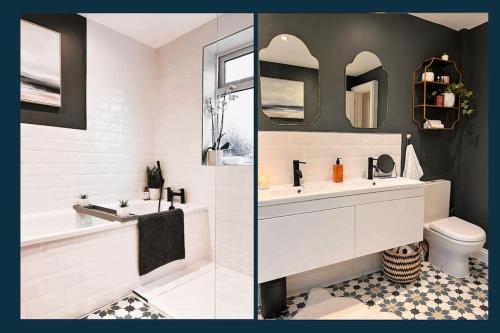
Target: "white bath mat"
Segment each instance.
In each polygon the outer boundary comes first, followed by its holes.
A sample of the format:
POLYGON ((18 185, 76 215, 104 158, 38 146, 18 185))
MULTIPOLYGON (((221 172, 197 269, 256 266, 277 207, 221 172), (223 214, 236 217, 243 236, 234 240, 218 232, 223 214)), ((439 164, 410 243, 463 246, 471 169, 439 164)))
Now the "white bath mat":
POLYGON ((400 317, 392 313, 378 311, 369 307, 362 302, 354 298, 344 297, 334 297, 326 290, 322 288, 314 288, 310 291, 305 308, 298 312, 292 319, 297 320, 332 320, 336 319, 345 320, 401 320, 400 317))

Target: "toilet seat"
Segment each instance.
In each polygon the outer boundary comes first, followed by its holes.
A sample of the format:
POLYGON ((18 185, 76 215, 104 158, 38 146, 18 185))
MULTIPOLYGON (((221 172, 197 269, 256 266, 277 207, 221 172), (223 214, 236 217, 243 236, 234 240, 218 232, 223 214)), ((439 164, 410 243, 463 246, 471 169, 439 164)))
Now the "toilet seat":
POLYGON ((485 241, 486 235, 483 229, 471 223, 454 216, 450 217, 429 223, 429 229, 439 233, 451 239, 461 242, 476 242, 485 241))

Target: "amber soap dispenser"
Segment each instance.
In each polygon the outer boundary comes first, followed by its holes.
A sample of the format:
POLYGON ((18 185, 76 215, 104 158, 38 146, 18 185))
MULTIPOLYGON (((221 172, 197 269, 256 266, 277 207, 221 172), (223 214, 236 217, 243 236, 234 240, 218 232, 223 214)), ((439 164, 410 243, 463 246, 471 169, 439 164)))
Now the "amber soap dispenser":
POLYGON ((343 166, 340 162, 340 159, 342 158, 338 158, 337 157, 336 162, 333 166, 333 181, 337 183, 339 182, 343 182, 343 166))

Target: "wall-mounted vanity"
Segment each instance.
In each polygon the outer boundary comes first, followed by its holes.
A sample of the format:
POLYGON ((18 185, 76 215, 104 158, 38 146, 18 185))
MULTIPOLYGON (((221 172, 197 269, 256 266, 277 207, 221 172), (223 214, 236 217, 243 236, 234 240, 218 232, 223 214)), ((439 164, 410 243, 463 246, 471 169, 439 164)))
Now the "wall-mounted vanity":
MULTIPOLYGON (((258 280, 260 284, 273 283, 273 280, 363 256, 399 246, 421 241, 423 237, 424 207, 424 183, 404 178, 391 178, 371 180, 360 178, 353 178, 339 184, 328 182, 310 182, 299 188, 288 185, 278 185, 258 193, 258 237, 259 241, 258 280)), ((264 294, 261 302, 267 301, 264 294)))
POLYGON ((403 178, 378 179, 374 181, 359 178, 349 180, 340 185, 329 182, 318 182, 306 184, 299 194, 291 185, 276 186, 266 191, 259 191, 258 211, 259 227, 259 283, 264 282, 388 249, 398 246, 421 241, 423 236, 423 207, 424 183, 403 178))

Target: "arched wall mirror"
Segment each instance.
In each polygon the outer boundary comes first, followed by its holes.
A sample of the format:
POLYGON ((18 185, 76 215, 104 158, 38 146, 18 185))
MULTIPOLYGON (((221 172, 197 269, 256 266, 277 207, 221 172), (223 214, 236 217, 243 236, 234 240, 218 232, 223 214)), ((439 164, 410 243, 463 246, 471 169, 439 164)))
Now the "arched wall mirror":
POLYGON ((368 51, 364 51, 357 54, 351 63, 346 66, 345 75, 345 88, 346 92, 345 101, 345 108, 346 116, 349 120, 352 126, 356 128, 378 128, 382 127, 387 117, 388 109, 387 105, 388 101, 388 75, 377 55, 368 51))
POLYGON ((320 113, 319 96, 319 61, 313 57, 304 42, 295 36, 288 34, 280 34, 272 39, 268 46, 259 52, 260 83, 260 103, 261 111, 274 123, 280 125, 308 125, 318 118, 320 113))

